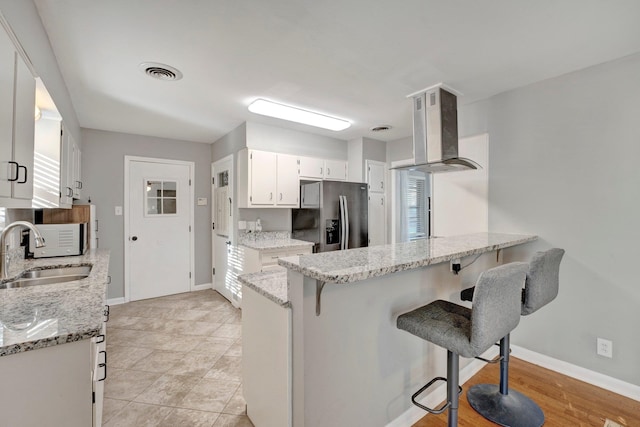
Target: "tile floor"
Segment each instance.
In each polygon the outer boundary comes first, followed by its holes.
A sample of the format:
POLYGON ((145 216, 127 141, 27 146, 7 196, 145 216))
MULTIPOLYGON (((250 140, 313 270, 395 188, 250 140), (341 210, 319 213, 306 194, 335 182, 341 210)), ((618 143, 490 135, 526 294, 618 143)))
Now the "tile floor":
POLYGON ((106 380, 103 419, 103 426, 114 427, 246 427, 253 426, 246 416, 246 406, 242 395, 241 372, 241 313, 213 289, 127 303, 111 307, 107 331, 108 376, 106 380))

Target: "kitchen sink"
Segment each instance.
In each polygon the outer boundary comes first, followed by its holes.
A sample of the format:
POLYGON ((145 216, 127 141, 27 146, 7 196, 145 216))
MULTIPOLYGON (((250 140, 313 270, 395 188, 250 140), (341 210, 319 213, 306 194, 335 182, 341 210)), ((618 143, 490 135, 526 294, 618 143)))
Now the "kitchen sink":
POLYGON ((8 289, 42 285, 60 283, 84 279, 89 276, 92 266, 71 266, 69 267, 64 267, 45 269, 26 271, 20 275, 17 279, 0 284, 0 289, 8 289))

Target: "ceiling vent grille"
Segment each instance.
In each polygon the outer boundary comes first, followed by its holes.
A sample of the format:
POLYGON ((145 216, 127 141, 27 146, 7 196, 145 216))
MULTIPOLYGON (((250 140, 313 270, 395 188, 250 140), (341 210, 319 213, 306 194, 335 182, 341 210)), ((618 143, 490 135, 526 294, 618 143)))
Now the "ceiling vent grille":
POLYGON ((377 126, 370 128, 370 131, 375 132, 384 132, 389 130, 393 127, 389 125, 380 125, 378 126, 377 126))
POLYGON ((139 67, 145 74, 156 79, 167 81, 171 81, 180 80, 183 76, 181 72, 175 68, 165 64, 155 63, 150 62, 140 63, 139 67))

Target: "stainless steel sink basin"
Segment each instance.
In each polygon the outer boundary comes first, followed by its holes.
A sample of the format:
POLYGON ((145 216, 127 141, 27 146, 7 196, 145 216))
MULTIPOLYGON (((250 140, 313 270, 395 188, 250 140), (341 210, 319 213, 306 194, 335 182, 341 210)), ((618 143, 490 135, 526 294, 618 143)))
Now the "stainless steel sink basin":
POLYGON ((92 266, 72 266, 65 267, 27 271, 23 273, 15 280, 0 284, 0 289, 7 289, 41 285, 67 282, 87 278, 91 270, 92 266))

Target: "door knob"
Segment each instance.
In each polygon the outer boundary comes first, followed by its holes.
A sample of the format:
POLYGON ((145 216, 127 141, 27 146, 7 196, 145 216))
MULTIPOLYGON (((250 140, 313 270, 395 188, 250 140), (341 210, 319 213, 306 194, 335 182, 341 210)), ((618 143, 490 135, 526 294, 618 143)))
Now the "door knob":
POLYGON ((131 239, 133 241, 137 241, 138 237, 136 236, 132 236, 131 239))

